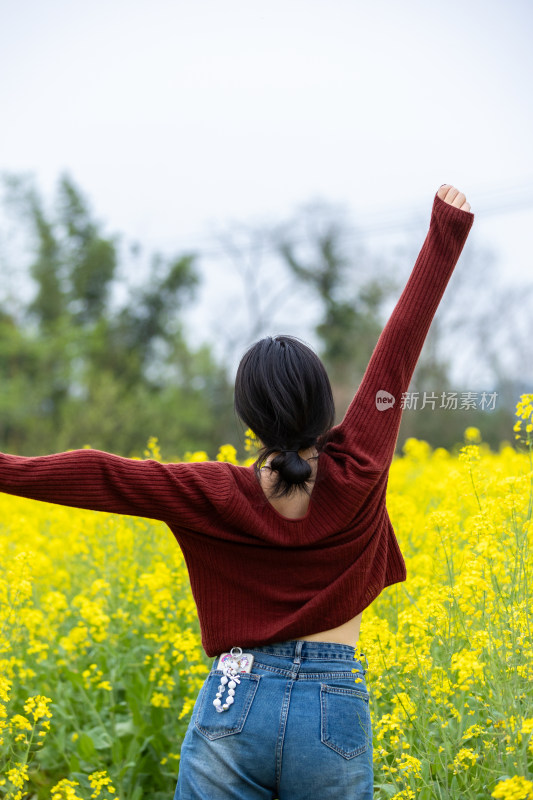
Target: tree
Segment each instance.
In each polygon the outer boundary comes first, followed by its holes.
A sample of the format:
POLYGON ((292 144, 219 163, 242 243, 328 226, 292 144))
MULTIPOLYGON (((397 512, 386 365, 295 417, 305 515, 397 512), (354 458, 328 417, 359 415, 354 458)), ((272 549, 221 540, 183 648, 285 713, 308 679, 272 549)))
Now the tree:
POLYGON ((64 174, 59 182, 54 212, 47 212, 32 180, 8 175, 5 205, 22 223, 29 237, 30 261, 27 272, 36 287, 32 300, 21 304, 18 315, 9 314, 5 299, 0 317, 0 373, 4 387, 0 441, 7 449, 32 452, 79 447, 85 444, 122 453, 142 452, 149 435, 160 435, 174 452, 203 448, 213 451, 225 437, 231 425, 230 392, 225 369, 216 364, 205 344, 193 351, 186 342, 182 324, 182 309, 193 300, 198 281, 195 254, 189 253, 169 258, 153 254, 145 282, 134 288, 126 282, 126 302, 113 303, 113 290, 118 286, 120 261, 119 237, 106 235, 93 217, 87 201, 71 179, 64 174))

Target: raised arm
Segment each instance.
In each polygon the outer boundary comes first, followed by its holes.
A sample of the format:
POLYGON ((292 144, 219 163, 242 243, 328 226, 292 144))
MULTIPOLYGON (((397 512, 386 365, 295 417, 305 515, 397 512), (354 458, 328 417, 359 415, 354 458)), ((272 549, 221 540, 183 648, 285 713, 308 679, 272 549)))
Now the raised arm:
POLYGON ((435 196, 428 233, 407 283, 376 345, 361 383, 341 423, 333 430, 331 448, 351 453, 362 471, 380 474, 389 467, 393 457, 401 419, 402 394, 407 391, 433 318, 461 253, 474 219, 464 195, 450 185, 443 185, 435 196))
POLYGON ((216 462, 163 464, 156 461, 128 459, 98 450, 83 449, 45 456, 29 457, 0 454, 0 491, 28 498, 74 507, 138 516, 191 525, 198 519, 198 511, 206 505, 204 490, 208 490, 210 503, 224 507, 228 493, 228 474, 224 464, 216 462))

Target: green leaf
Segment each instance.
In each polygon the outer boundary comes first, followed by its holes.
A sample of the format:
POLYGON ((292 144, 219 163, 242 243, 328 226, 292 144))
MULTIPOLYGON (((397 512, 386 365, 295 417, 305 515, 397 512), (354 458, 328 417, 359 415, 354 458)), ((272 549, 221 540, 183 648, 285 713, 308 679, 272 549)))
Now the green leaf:
POLYGON ((393 797, 398 791, 398 787, 394 785, 390 784, 383 784, 377 785, 376 783, 375 789, 383 792, 387 797, 393 797))
POLYGON ((88 760, 92 759, 96 755, 96 751, 95 746, 91 737, 87 733, 83 732, 77 741, 77 747, 78 751, 83 759, 88 760))
POLYGON ((96 750, 103 750, 111 748, 113 740, 109 732, 101 726, 98 726, 94 728, 87 731, 87 732, 93 743, 96 750))
POLYGON ((134 722, 132 717, 131 717, 123 721, 120 721, 115 724, 115 733, 119 738, 122 737, 135 734, 135 727, 134 722))
POLYGON ((78 758, 76 754, 74 753, 70 756, 69 763, 69 770, 71 773, 76 772, 80 770, 80 763, 78 758))
POLYGON ((123 747, 122 742, 118 739, 114 739, 111 750, 113 763, 116 764, 121 763, 123 756, 123 747))

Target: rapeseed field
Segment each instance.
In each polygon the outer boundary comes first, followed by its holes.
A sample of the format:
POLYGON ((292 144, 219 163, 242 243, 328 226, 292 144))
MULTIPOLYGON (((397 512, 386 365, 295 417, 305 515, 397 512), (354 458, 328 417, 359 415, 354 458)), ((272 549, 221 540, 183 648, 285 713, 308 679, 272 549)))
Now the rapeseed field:
MULTIPOLYGON (((408 581, 389 588, 364 612, 359 647, 366 656, 373 725, 376 799, 423 800, 450 798, 533 800, 533 636, 531 615, 533 587, 533 456, 533 395, 523 395, 518 405, 513 445, 504 442, 495 454, 481 440, 478 429, 466 428, 464 446, 455 454, 409 438, 390 470, 387 504, 407 565, 408 581)), ((196 613, 182 554, 164 523, 66 508, 0 495, 0 797, 9 800, 171 800, 177 779, 180 746, 198 692, 212 662, 202 651, 196 613)), ((216 458, 237 462, 234 448, 225 444, 216 458)), ((156 440, 149 441, 146 457, 161 458, 156 440)), ((206 460, 205 453, 189 453, 185 460, 206 460)))

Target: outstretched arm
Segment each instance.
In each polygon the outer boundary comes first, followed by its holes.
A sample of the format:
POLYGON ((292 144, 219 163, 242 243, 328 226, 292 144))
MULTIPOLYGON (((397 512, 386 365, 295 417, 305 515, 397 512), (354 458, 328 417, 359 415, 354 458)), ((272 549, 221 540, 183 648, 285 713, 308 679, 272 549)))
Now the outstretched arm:
POLYGON ((434 200, 429 231, 407 283, 376 345, 361 383, 341 423, 332 433, 331 449, 351 453, 362 472, 381 473, 390 466, 393 457, 400 424, 402 394, 407 391, 433 318, 464 246, 474 218, 464 194, 447 184, 439 188, 434 200))
POLYGON ((163 464, 153 460, 143 461, 125 458, 98 450, 84 449, 44 456, 28 457, 0 454, 0 492, 68 506, 157 519, 167 522, 178 522, 186 526, 196 524, 199 510, 206 507, 205 491, 209 492, 209 503, 223 507, 228 497, 228 473, 225 465, 217 462, 163 464))

